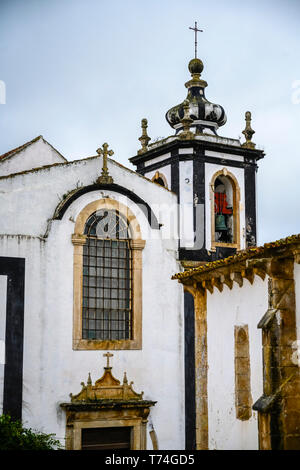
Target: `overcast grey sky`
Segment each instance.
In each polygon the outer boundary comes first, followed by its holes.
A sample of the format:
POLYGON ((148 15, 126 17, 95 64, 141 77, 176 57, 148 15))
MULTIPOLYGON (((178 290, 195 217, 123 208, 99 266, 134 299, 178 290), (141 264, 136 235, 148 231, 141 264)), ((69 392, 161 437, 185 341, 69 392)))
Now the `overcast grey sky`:
POLYGON ((0 0, 0 78, 6 85, 6 104, 0 104, 0 154, 20 145, 40 134, 69 160, 95 155, 95 150, 106 141, 115 152, 114 158, 131 169, 128 159, 139 149, 140 121, 145 116, 149 123, 148 133, 152 138, 163 137, 174 133, 165 120, 165 113, 172 106, 182 101, 186 95, 184 84, 190 77, 186 66, 194 54, 193 32, 187 28, 196 22, 204 32, 199 34, 198 55, 204 62, 203 78, 209 83, 205 93, 208 99, 223 106, 227 114, 227 124, 219 129, 219 135, 238 138, 245 126, 244 113, 249 109, 252 113, 252 126, 256 132, 252 140, 267 152, 264 161, 259 163, 258 180, 258 204, 259 244, 300 232, 300 56, 300 0, 255 0, 248 2, 229 0, 200 1, 196 0, 117 0, 111 2, 100 0, 0 0))

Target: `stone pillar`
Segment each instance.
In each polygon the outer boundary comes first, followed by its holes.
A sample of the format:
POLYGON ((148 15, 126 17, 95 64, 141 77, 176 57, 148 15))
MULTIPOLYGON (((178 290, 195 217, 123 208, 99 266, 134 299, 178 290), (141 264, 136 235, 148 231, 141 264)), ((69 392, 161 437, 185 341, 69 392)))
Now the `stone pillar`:
POLYGON ((199 288, 194 291, 195 313, 195 390, 196 412, 196 450, 208 450, 208 430, 207 379, 207 307, 207 298, 206 289, 199 288))
POLYGON ((266 273, 270 276, 269 287, 269 309, 257 326, 263 330, 263 379, 264 395, 252 406, 259 412, 259 440, 261 449, 284 450, 300 450, 300 387, 299 368, 293 359, 293 344, 296 340, 295 285, 293 274, 294 262, 292 258, 271 259, 265 260, 266 273))
POLYGON ((141 433, 140 438, 140 450, 146 450, 147 448, 147 429, 148 417, 150 410, 149 408, 145 408, 141 413, 142 418, 141 421, 141 425, 140 429, 141 433))

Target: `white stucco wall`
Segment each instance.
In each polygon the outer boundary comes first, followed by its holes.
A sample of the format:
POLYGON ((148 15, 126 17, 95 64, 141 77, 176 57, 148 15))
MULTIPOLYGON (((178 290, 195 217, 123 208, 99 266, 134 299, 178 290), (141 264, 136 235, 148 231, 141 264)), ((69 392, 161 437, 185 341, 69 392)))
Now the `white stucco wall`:
POLYGON ((39 139, 22 150, 8 158, 5 158, 2 162, 0 159, 0 176, 3 176, 28 170, 45 165, 50 165, 56 163, 61 163, 66 161, 58 152, 41 137, 39 139))
POLYGON ((244 157, 240 155, 231 154, 213 151, 209 150, 205 150, 205 155, 208 156, 209 156, 221 159, 219 160, 226 159, 233 160, 235 161, 244 162, 244 157))
MULTIPOLYGON (((59 203, 68 193, 76 188, 93 184, 101 173, 102 161, 101 157, 93 157, 88 159, 76 161, 72 163, 55 166, 35 171, 0 179, 0 192, 1 196, 0 213, 0 233, 11 234, 26 234, 34 236, 43 236, 49 228, 49 221, 53 217, 55 209, 59 203)), ((155 214, 159 212, 159 205, 176 203, 177 199, 174 194, 160 186, 153 183, 140 175, 121 166, 109 159, 108 164, 109 171, 113 178, 115 183, 128 189, 135 193, 149 204, 155 214)), ((99 190, 99 198, 103 192, 99 190)))
POLYGON ((161 155, 157 157, 155 157, 145 162, 145 167, 147 167, 153 165, 153 164, 163 162, 165 160, 166 160, 171 157, 171 152, 168 152, 168 153, 161 155))
MULTIPOLYGON (((180 246, 186 248, 192 248, 194 245, 194 216, 193 193, 193 160, 188 160, 186 161, 179 161, 179 181, 180 203, 180 246)), ((179 149, 182 150, 191 150, 189 149, 179 149)))
POLYGON ((261 396, 263 391, 262 358, 262 347, 261 330, 257 328, 257 324, 268 308, 267 295, 267 278, 263 281, 256 276, 252 286, 245 278, 241 288, 235 282, 231 291, 226 285, 221 293, 215 288, 212 296, 208 291, 207 298, 208 362, 208 412, 209 448, 220 450, 235 450, 258 449, 258 435, 257 412, 253 411, 251 419, 244 421, 236 419, 235 400, 234 338, 234 325, 248 325, 251 378, 251 391, 253 403, 261 396))
MULTIPOLYGON (((125 370, 129 381, 134 380, 134 389, 138 392, 144 391, 144 398, 158 401, 150 414, 158 439, 160 449, 182 449, 184 445, 184 343, 182 319, 183 313, 183 296, 182 287, 170 277, 180 269, 177 259, 177 240, 163 235, 168 232, 169 219, 159 208, 159 204, 171 205, 177 201, 176 195, 109 161, 109 169, 116 183, 134 191, 150 205, 164 226, 160 231, 150 229, 146 218, 132 201, 111 191, 96 191, 85 194, 72 203, 61 220, 55 220, 49 226, 48 236, 43 239, 38 237, 44 234, 60 198, 78 184, 83 185, 92 184, 100 172, 99 157, 70 165, 57 166, 49 169, 0 180, 0 184, 5 200, 5 207, 1 204, 1 214, 0 256, 13 256, 25 258, 25 290, 23 420, 26 425, 48 433, 54 433, 63 441, 65 434, 65 415, 58 403, 69 401, 69 393, 77 394, 81 389, 81 381, 86 381, 90 371, 93 382, 101 377, 105 363, 104 351, 72 351, 73 309, 73 247, 71 239, 77 214, 91 201, 107 196, 118 199, 129 206, 138 219, 146 243, 143 253, 143 349, 134 351, 113 351, 113 374, 121 381, 125 370)), ((152 447, 148 433, 148 449, 152 447)))

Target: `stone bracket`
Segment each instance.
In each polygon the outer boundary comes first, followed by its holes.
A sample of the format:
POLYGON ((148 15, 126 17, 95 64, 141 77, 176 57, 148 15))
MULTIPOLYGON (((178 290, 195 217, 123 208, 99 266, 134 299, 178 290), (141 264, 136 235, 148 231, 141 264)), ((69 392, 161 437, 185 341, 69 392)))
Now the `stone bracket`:
POLYGON ((274 278, 287 279, 293 279, 293 258, 285 258, 283 263, 282 259, 266 258, 262 258, 258 259, 256 258, 246 260, 246 267, 253 268, 257 270, 260 274, 264 273, 274 278))
POLYGON ((258 411, 262 413, 266 413, 270 412, 276 403, 276 399, 279 398, 280 395, 282 391, 286 384, 292 380, 296 375, 296 373, 293 373, 286 379, 276 391, 276 392, 270 395, 263 395, 253 404, 252 409, 256 411, 258 411))
POLYGON ((275 315, 278 310, 279 309, 275 309, 269 308, 265 314, 263 316, 259 322, 257 326, 257 328, 262 329, 267 329, 269 325, 270 327, 271 322, 275 315))

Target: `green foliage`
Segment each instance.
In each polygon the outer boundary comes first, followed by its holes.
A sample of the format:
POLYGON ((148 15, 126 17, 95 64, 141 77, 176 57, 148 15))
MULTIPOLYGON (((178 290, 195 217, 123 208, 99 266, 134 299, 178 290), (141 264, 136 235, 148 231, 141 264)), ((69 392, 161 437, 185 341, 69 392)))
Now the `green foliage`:
POLYGON ((62 448, 60 442, 54 438, 55 434, 47 434, 35 431, 29 428, 25 428, 20 421, 14 420, 8 415, 0 415, 0 450, 54 450, 62 448))

